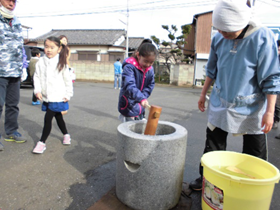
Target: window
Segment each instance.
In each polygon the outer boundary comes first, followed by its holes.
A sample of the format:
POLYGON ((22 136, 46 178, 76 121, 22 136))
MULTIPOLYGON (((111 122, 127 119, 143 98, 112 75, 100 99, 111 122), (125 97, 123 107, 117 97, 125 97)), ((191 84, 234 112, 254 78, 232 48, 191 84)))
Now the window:
POLYGON ((88 54, 87 57, 88 55, 87 60, 89 60, 97 61, 97 54, 88 54))
POLYGON ((119 57, 122 61, 124 57, 124 54, 122 53, 113 53, 115 54, 110 54, 109 57, 109 61, 116 61, 119 57))
POLYGON ((78 60, 86 60, 87 56, 86 54, 78 54, 78 60))
POLYGON ((78 52, 78 60, 84 60, 97 61, 97 54, 94 52, 78 52))

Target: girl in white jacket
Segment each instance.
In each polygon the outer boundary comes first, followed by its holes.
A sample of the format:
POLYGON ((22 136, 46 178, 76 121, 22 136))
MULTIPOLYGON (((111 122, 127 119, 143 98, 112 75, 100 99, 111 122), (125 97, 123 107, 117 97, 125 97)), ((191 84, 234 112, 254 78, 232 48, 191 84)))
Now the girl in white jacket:
POLYGON ((39 59, 36 65, 36 69, 33 80, 34 80, 34 93, 39 100, 43 100, 42 111, 46 111, 44 122, 44 126, 41 138, 37 143, 34 149, 33 148, 33 153, 43 153, 46 148, 45 142, 51 132, 52 122, 53 117, 55 117, 59 128, 64 135, 63 140, 64 145, 71 145, 71 139, 66 127, 63 117, 63 113, 69 109, 68 102, 73 95, 73 88, 67 64, 68 49, 65 45, 61 43, 59 38, 55 37, 48 37, 44 43, 44 49, 45 55, 39 59))

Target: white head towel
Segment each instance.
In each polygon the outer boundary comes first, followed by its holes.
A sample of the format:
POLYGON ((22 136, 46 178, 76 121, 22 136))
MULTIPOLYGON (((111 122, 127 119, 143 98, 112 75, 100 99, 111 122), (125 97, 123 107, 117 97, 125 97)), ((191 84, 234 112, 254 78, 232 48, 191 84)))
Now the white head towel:
POLYGON ((14 17, 13 11, 8 9, 5 7, 1 5, 0 6, 0 12, 3 17, 8 18, 10 19, 14 17))
POLYGON ((252 8, 250 8, 247 4, 247 0, 220 0, 217 4, 213 12, 213 17, 212 19, 214 27, 218 29, 219 30, 226 32, 233 32, 238 31, 246 27, 250 21, 252 16, 252 8))

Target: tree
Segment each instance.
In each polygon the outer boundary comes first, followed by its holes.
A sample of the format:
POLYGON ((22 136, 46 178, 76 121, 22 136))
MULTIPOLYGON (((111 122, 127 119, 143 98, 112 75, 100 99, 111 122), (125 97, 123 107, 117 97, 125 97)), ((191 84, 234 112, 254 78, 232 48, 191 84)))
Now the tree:
POLYGON ((151 39, 158 45, 159 53, 160 57, 164 59, 166 66, 167 64, 167 66, 170 73, 170 70, 169 63, 174 64, 187 61, 184 55, 183 54, 183 49, 185 44, 188 44, 185 40, 188 34, 190 33, 191 29, 191 25, 182 25, 181 27, 182 31, 181 35, 176 37, 175 34, 176 34, 178 30, 176 26, 172 24, 170 29, 168 25, 162 25, 162 28, 168 31, 168 35, 169 41, 167 41, 163 40, 162 42, 155 36, 151 36, 151 39))

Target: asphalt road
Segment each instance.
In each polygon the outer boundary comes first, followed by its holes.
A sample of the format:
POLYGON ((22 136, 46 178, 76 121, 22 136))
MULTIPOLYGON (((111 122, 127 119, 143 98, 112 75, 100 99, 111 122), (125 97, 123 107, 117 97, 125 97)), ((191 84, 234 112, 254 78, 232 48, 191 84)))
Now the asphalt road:
MULTIPOLYGON (((54 119, 51 134, 46 142, 47 148, 43 155, 32 154, 33 148, 41 136, 44 115, 39 106, 31 106, 32 88, 24 86, 21 91, 19 123, 20 127, 19 131, 29 139, 25 144, 18 144, 1 140, 5 147, 4 151, 0 152, 0 210, 86 210, 96 202, 111 189, 115 186, 115 165, 117 134, 118 118, 117 104, 119 91, 114 89, 112 83, 76 82, 74 86, 74 96, 71 100, 69 113, 64 118, 72 140, 71 146, 62 145, 62 135, 54 119)), ((206 113, 201 113, 197 108, 197 103, 201 89, 184 88, 165 85, 156 85, 149 101, 152 105, 162 106, 160 120, 173 122, 184 126, 188 131, 188 139, 184 181, 188 183, 198 177, 198 166, 204 147, 207 118, 206 113)), ((280 132, 280 128, 272 131, 268 135, 269 161, 280 169, 280 141, 273 137, 280 132)), ((228 150, 241 152, 242 144, 241 137, 233 137, 229 134, 228 143, 228 150)), ((276 184, 270 210, 280 210, 280 186, 276 184)), ((193 192, 191 196, 193 201, 192 210, 200 210, 200 193, 193 192)), ((4 112, 0 122, 0 130, 3 135, 3 126, 4 112)))

